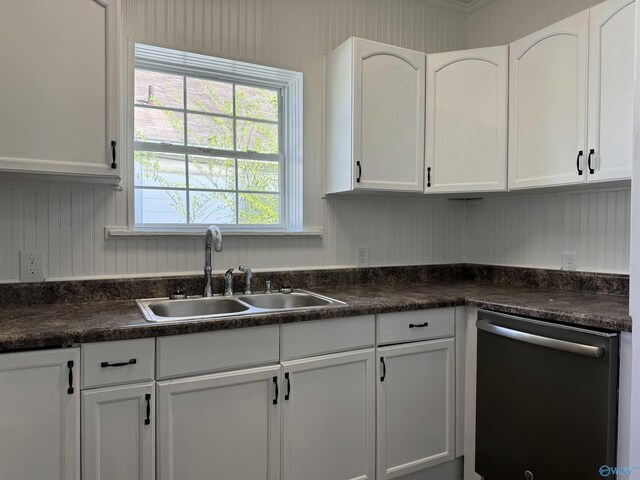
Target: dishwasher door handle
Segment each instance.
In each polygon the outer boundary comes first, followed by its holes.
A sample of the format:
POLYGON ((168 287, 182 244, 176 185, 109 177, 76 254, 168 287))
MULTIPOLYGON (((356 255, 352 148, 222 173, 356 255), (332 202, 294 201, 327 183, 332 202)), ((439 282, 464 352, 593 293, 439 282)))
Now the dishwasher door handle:
POLYGON ((537 335, 519 331, 496 325, 485 321, 480 320, 476 322, 477 329, 481 330, 515 340, 524 342, 540 346, 568 352, 596 358, 603 356, 603 349, 598 347, 561 340, 537 335))

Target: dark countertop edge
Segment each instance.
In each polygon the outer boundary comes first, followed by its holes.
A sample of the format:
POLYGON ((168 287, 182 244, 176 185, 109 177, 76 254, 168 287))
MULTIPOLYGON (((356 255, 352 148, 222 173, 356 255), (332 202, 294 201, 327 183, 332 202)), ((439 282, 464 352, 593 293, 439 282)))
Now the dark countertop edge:
POLYGON ((35 334, 31 333, 13 335, 5 341, 0 340, 0 352, 41 348, 67 347, 75 344, 166 336, 285 324, 317 320, 356 316, 463 306, 472 306, 500 312, 565 323, 622 332, 632 332, 632 320, 615 320, 601 315, 569 313, 565 310, 540 309, 521 305, 511 305, 460 296, 434 300, 377 304, 373 303, 365 305, 339 305, 313 310, 302 310, 243 316, 226 319, 218 319, 177 322, 147 322, 141 318, 140 325, 124 325, 120 327, 106 326, 102 328, 96 328, 77 330, 63 330, 58 333, 35 334))

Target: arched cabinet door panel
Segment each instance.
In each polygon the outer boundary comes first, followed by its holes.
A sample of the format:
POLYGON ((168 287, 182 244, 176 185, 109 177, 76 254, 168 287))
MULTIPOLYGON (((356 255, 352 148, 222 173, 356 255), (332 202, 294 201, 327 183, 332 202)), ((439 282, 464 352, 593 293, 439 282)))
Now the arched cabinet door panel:
POLYGON ((0 2, 0 63, 2 70, 0 77, 0 172, 11 172, 24 175, 47 174, 69 177, 81 177, 86 181, 100 181, 113 182, 119 178, 118 105, 118 46, 119 0, 30 0, 0 2))
POLYGON ((587 98, 588 11, 584 11, 510 44, 509 113, 509 188, 513 189, 581 183, 586 181, 586 158, 585 145, 587 122, 586 108, 587 98))
POLYGON ((427 56, 427 121, 425 193, 506 191, 507 151, 507 108, 508 46, 486 48, 433 54, 427 56))
POLYGON ((627 179, 631 177, 632 117, 634 38, 634 20, 635 2, 631 0, 610 0, 597 5, 589 10, 589 89, 588 118, 589 122, 587 147, 588 153, 587 175, 589 181, 599 181, 627 179))
POLYGON ((426 57, 424 53, 351 37, 329 54, 327 61, 327 101, 326 130, 327 192, 332 193, 359 190, 422 192, 424 167, 425 87, 425 73, 426 57))

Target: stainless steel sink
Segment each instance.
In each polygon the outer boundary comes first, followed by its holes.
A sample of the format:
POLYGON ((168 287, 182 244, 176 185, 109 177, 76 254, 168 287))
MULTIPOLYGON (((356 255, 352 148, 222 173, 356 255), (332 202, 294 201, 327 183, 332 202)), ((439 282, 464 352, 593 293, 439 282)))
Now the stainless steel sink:
POLYGON ((344 305, 344 302, 303 290, 295 290, 290 293, 280 293, 245 295, 240 295, 228 297, 219 296, 211 297, 194 297, 186 299, 172 300, 162 298, 137 300, 136 302, 145 319, 151 322, 190 320, 209 318, 220 318, 292 310, 321 308, 333 305, 344 305))
POLYGON ((314 307, 330 305, 334 300, 306 292, 299 291, 295 291, 289 294, 278 293, 274 294, 259 294, 248 296, 240 296, 239 299, 253 307, 272 310, 277 309, 290 309, 314 307))

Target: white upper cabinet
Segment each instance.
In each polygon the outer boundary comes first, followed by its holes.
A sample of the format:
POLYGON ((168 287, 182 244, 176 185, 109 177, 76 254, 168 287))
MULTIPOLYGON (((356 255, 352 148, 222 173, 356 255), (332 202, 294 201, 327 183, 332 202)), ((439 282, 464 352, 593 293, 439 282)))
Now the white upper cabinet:
POLYGON ((587 86, 588 26, 588 11, 584 11, 512 43, 510 47, 509 124, 509 188, 513 189, 581 183, 585 181, 586 159, 585 155, 587 86))
POLYGON ((425 69, 426 57, 424 53, 352 37, 346 41, 329 54, 327 61, 327 101, 326 130, 327 194, 357 190, 370 190, 412 192, 423 192, 425 106, 425 69))
POLYGON ((507 112, 508 46, 486 48, 427 55, 427 117, 425 193, 506 191, 507 143, 507 112))
POLYGON ((588 181, 616 180, 630 178, 631 174, 633 71, 634 41, 634 0, 610 0, 589 9, 589 72, 588 129, 587 162, 586 166, 588 181))
POLYGON ((83 177, 88 181, 116 181, 119 177, 119 158, 112 169, 112 142, 118 140, 117 58, 119 9, 117 0, 31 0, 0 2, 0 122, 0 171, 24 174, 40 173, 83 177))

